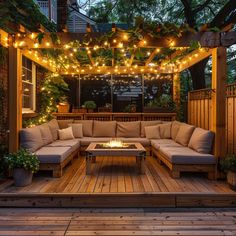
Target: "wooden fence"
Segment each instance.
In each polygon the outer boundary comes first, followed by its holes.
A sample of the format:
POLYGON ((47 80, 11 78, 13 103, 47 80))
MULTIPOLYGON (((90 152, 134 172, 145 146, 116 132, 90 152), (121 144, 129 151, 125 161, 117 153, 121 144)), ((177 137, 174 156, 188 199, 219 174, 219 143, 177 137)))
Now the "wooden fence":
POLYGON ((76 120, 92 120, 107 121, 111 120, 122 121, 137 121, 144 120, 146 121, 155 120, 172 121, 176 119, 176 113, 101 113, 97 112, 99 113, 54 113, 53 115, 59 120, 73 119, 76 120))
MULTIPOLYGON (((215 91, 211 89, 203 89, 201 90, 197 90, 189 92, 188 99, 188 123, 202 128, 211 130, 212 125, 212 121, 211 117, 212 113, 212 94, 215 91)), ((236 154, 236 83, 234 84, 227 85, 226 90, 226 147, 227 153, 232 153, 236 154)))

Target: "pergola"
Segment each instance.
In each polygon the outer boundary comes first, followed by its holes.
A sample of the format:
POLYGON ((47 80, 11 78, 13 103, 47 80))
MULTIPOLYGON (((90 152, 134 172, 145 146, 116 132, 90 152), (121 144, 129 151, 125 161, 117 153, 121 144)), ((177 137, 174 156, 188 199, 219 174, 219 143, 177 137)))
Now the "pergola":
MULTIPOLYGON (((91 32, 89 25, 85 34, 79 33, 71 33, 65 32, 53 33, 55 38, 60 39, 60 43, 52 41, 52 34, 44 31, 40 44, 36 39, 39 32, 29 32, 21 26, 17 34, 11 35, 0 29, 0 44, 9 49, 9 148, 10 152, 17 151, 19 143, 19 131, 22 126, 22 63, 22 55, 23 55, 52 72, 58 73, 62 75, 104 74, 112 74, 163 73, 173 75, 173 95, 175 101, 179 102, 180 92, 179 94, 180 86, 179 73, 206 58, 212 55, 212 90, 214 91, 212 95, 212 106, 211 113, 212 125, 211 130, 215 132, 215 139, 214 152, 217 157, 224 156, 225 150, 224 146, 225 138, 225 86, 227 69, 226 66, 226 47, 236 43, 236 32, 199 32, 195 33, 187 32, 180 37, 166 36, 158 39, 154 38, 147 34, 142 37, 132 48, 122 64, 117 64, 115 55, 117 50, 122 51, 129 39, 126 31, 121 31, 117 32, 116 36, 108 39, 97 42, 96 38, 102 38, 103 34, 91 32), (47 58, 40 53, 40 49, 58 49, 63 50, 64 54, 68 57, 79 49, 86 50, 90 63, 82 66, 79 61, 71 63, 66 68, 57 66, 56 62, 47 58), (101 49, 111 51, 111 61, 107 64, 96 64, 92 56, 91 51, 95 51, 101 49), (171 48, 174 52, 170 53, 167 58, 162 59, 157 66, 152 64, 155 57, 163 48, 171 48), (135 55, 137 49, 143 49, 148 50, 148 54, 144 62, 139 65, 134 63, 135 55), (197 41, 202 46, 194 50, 188 51, 193 41, 197 41), (89 43, 85 44, 81 43, 85 38, 89 38, 89 43), (173 63, 173 59, 180 58, 173 63)), ((111 31, 117 31, 114 24, 111 31)))

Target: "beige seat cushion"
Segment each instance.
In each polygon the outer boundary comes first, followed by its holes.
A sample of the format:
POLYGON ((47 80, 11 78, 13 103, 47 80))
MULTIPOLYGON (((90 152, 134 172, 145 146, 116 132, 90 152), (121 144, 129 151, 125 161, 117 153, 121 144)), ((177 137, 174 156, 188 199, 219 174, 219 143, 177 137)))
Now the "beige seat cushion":
POLYGON ((73 119, 70 119, 66 120, 58 120, 57 119, 58 123, 60 129, 64 129, 69 127, 69 124, 73 123, 73 119))
POLYGON ((58 123, 56 119, 52 119, 52 120, 48 122, 48 125, 50 130, 52 134, 53 139, 54 141, 58 139, 58 133, 59 127, 58 123))
POLYGON ((116 121, 94 121, 93 130, 93 137, 115 137, 116 133, 116 121))
POLYGON ((75 120, 74 123, 78 123, 84 125, 82 126, 83 130, 83 136, 86 137, 91 137, 93 134, 93 120, 75 120))
POLYGON ((100 143, 109 142, 111 139, 112 141, 112 138, 100 137, 84 137, 78 140, 80 140, 80 145, 83 146, 87 146, 92 142, 96 142, 100 143))
POLYGON ((149 147, 150 145, 150 140, 147 138, 143 138, 139 137, 141 138, 121 138, 119 139, 125 143, 136 143, 136 142, 141 144, 145 147, 149 147))
POLYGON ((174 141, 175 140, 180 127, 182 123, 177 121, 173 121, 171 127, 171 137, 174 141))
POLYGON ((27 128, 20 130, 20 137, 21 147, 26 149, 30 151, 30 152, 34 152, 40 148, 44 145, 42 138, 41 132, 38 126, 35 126, 37 127, 27 128))
POLYGON ((40 163, 44 163, 57 164, 61 163, 74 151, 70 148, 72 147, 56 147, 58 148, 52 147, 43 147, 41 148, 35 152, 35 154, 38 158, 40 162, 40 163))
POLYGON ((83 136, 83 128, 82 126, 84 125, 76 123, 71 123, 73 124, 69 124, 69 127, 72 127, 73 134, 75 138, 82 138, 83 136))
POLYGON ((135 121, 133 122, 117 122, 117 127, 116 136, 119 137, 140 137, 140 121, 135 121))
POLYGON ((146 137, 145 134, 145 127, 150 126, 154 126, 160 124, 162 124, 162 121, 158 120, 155 120, 151 121, 141 121, 141 137, 146 137))
POLYGON ((200 153, 202 153, 209 154, 211 151, 213 142, 214 134, 213 132, 206 130, 205 130, 201 128, 196 128, 193 133, 190 139, 188 147, 189 147, 200 153))
POLYGON ((160 127, 156 125, 157 126, 145 126, 145 130, 146 138, 151 139, 158 139, 162 138, 160 136, 160 127))
POLYGON ((196 127, 186 124, 181 124, 181 125, 177 134, 176 137, 175 141, 183 145, 184 146, 188 146, 189 141, 195 128, 196 127))
POLYGON ((170 139, 152 139, 151 142, 151 146, 156 149, 158 150, 159 149, 162 147, 180 147, 183 145, 179 145, 181 144, 175 142, 174 140, 170 139))
POLYGON ((61 140, 67 140, 74 139, 72 128, 73 127, 69 127, 65 129, 58 130, 59 138, 61 140))
POLYGON ((79 139, 73 139, 71 140, 57 140, 52 143, 48 144, 47 147, 55 147, 55 149, 58 147, 68 147, 72 148, 72 151, 76 151, 74 150, 79 149, 80 145, 80 143, 79 139))
POLYGON ((53 142, 54 141, 53 139, 52 132, 50 130, 48 123, 43 124, 38 126, 40 130, 43 142, 43 145, 46 145, 53 142))
POLYGON ((161 139, 170 139, 171 137, 171 122, 169 122, 162 124, 158 125, 160 129, 160 135, 161 139))
POLYGON ((216 163, 216 159, 213 155, 209 154, 202 154, 195 151, 187 147, 182 147, 161 147, 160 150, 171 163, 176 164, 214 164, 216 163))

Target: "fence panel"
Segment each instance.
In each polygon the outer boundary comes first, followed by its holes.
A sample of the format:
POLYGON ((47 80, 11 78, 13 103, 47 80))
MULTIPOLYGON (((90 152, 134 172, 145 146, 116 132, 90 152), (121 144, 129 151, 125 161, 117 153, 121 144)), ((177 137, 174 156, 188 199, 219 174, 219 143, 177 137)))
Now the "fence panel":
POLYGON ((188 101, 188 123, 204 129, 210 129, 212 121, 211 120, 211 108, 212 110, 211 99, 213 90, 211 89, 204 89, 200 90, 197 90, 189 92, 188 101))
MULTIPOLYGON (((210 130, 211 129, 212 121, 211 114, 212 116, 212 108, 211 101, 213 90, 211 89, 203 89, 201 90, 197 90, 189 92, 188 101, 188 123, 202 128, 210 130)), ((226 147, 227 153, 232 153, 236 154, 236 83, 227 85, 226 92, 226 147)))
POLYGON ((227 149, 227 153, 235 153, 236 155, 236 83, 235 83, 227 86, 226 91, 226 118, 226 133, 227 149))

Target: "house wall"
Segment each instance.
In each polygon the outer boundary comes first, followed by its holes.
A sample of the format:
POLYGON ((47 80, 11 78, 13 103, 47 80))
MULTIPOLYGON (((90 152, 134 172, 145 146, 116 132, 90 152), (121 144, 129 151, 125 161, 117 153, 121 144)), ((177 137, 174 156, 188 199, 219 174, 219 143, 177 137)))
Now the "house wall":
MULTIPOLYGON (((7 64, 8 58, 8 50, 5 49, 4 52, 6 53, 5 55, 5 59, 4 63, 1 59, 0 68, 0 145, 7 145, 8 141, 8 136, 7 132, 8 128, 8 62, 7 64)), ((2 52, 2 47, 1 50, 2 52)))

